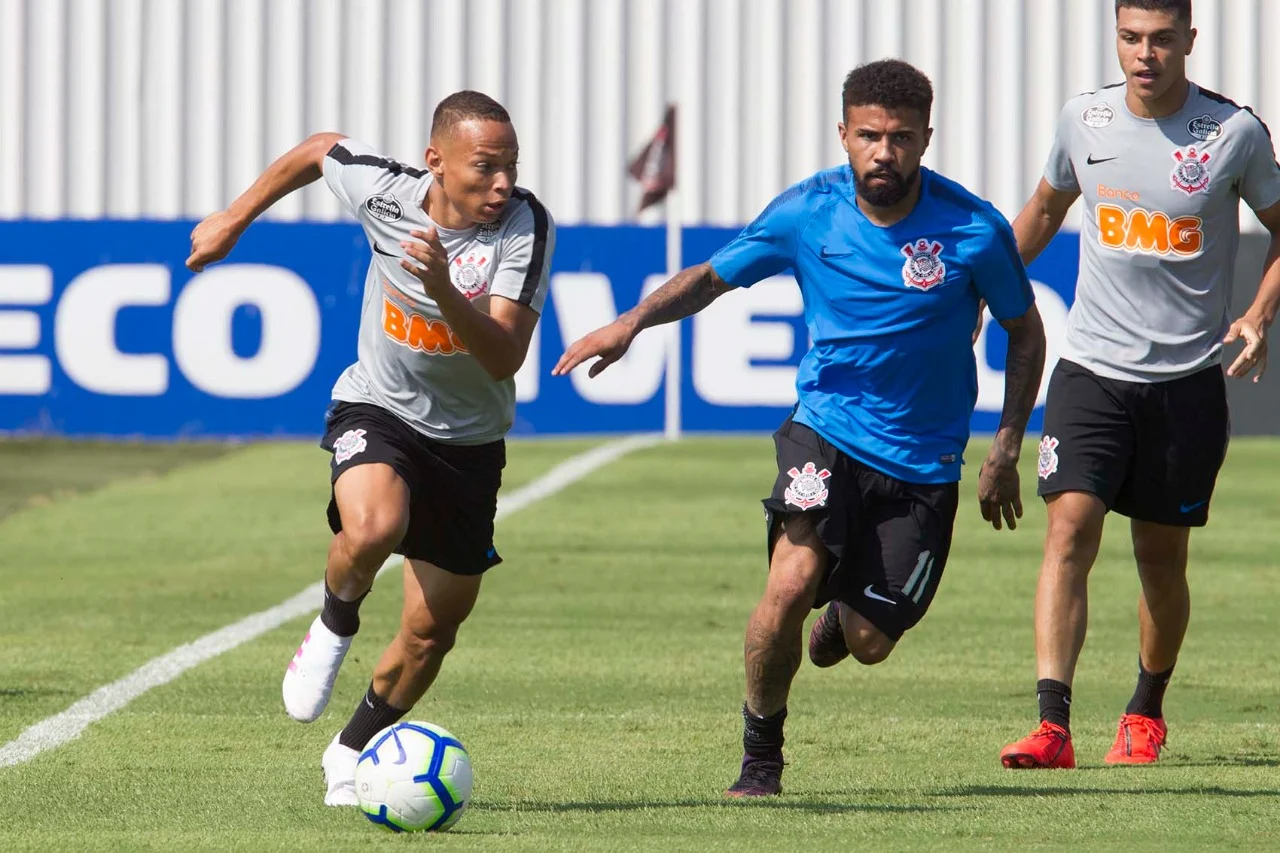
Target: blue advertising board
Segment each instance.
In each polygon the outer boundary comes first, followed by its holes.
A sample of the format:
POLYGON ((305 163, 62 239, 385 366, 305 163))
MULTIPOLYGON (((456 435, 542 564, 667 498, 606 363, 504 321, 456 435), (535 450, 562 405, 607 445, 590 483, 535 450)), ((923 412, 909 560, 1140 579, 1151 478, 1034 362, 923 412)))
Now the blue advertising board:
MULTIPOLYGON (((0 431, 77 436, 150 437, 317 437, 334 379, 355 358, 356 336, 369 247, 357 225, 259 222, 246 232, 228 260, 196 275, 184 268, 192 222, 18 221, 0 223, 0 431)), ((518 376, 517 435, 658 431, 664 423, 665 337, 654 330, 641 336, 626 357, 596 379, 549 375, 566 343, 611 320, 664 280, 665 234, 653 226, 564 226, 559 229, 548 301, 527 362, 518 376)), ((773 429, 794 403, 794 370, 808 346, 798 289, 785 275, 723 298, 682 326, 681 425, 686 432, 761 431, 773 429)), ((1054 358, 1074 289, 1078 235, 1060 234, 1031 269, 1054 358)), ((981 394, 973 425, 978 432, 995 429, 1003 396, 1004 335, 990 322, 977 348, 981 394)), ((736 228, 686 228, 682 248, 686 265, 704 260, 736 233, 736 228)))

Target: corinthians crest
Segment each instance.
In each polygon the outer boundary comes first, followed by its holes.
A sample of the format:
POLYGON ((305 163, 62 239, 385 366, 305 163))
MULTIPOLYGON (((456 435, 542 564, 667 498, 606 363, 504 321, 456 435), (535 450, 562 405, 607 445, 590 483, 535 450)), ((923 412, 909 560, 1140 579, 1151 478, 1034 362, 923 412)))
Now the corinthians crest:
POLYGON ((945 280, 946 272, 945 266, 940 256, 944 246, 940 243, 922 238, 902 247, 901 251, 906 258, 902 271, 904 281, 907 286, 928 290, 945 280))
POLYGON ((451 278, 454 284, 469 300, 473 300, 487 292, 488 288, 487 266, 489 259, 487 255, 471 253, 464 258, 461 254, 454 259, 451 278))
POLYGON ((1039 450, 1037 472, 1040 479, 1045 479, 1057 472, 1059 464, 1059 458, 1056 452, 1056 448, 1059 444, 1059 439, 1046 435, 1040 441, 1039 450))
POLYGON ((787 473, 793 480, 784 493, 785 503, 795 505, 802 510, 825 505, 829 494, 825 481, 832 476, 828 469, 818 470, 813 462, 806 462, 802 470, 792 467, 787 473))
POLYGON ((1207 164, 1212 156, 1206 152, 1198 152, 1194 145, 1184 149, 1175 150, 1172 155, 1175 165, 1171 174, 1171 181, 1173 188, 1190 195, 1208 188, 1211 176, 1207 164))

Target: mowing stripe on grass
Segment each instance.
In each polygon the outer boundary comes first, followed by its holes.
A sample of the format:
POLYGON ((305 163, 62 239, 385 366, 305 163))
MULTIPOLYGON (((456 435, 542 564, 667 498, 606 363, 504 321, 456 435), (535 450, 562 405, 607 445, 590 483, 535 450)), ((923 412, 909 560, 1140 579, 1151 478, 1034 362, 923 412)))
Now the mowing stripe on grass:
MULTIPOLYGON (((40 721, 24 730, 12 741, 0 747, 0 767, 20 764, 78 737, 88 726, 121 708, 148 690, 166 684, 197 665, 235 648, 291 620, 317 610, 323 604, 323 582, 317 582, 276 606, 252 615, 153 659, 131 673, 96 690, 64 711, 40 721)), ((497 517, 511 514, 549 497, 606 465, 634 451, 655 445, 663 439, 657 436, 636 436, 603 444, 566 460, 541 477, 499 499, 497 517)), ((400 563, 400 558, 392 558, 382 567, 383 571, 400 563)))

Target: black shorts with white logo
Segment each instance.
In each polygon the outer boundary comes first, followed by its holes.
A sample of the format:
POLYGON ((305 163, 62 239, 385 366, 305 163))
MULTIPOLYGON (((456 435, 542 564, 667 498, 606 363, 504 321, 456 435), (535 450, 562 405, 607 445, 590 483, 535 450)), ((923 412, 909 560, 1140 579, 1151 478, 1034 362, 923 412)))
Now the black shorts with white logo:
POLYGON ((1189 376, 1159 383, 1141 383, 1103 378, 1080 365, 1062 359, 1055 368, 1050 381, 1037 466, 1041 497, 1068 491, 1088 492, 1100 498, 1107 508, 1134 519, 1175 526, 1198 527, 1207 524, 1209 504, 1228 444, 1230 427, 1224 375, 1220 366, 1212 366, 1189 376))
POLYGON ((937 590, 947 561, 958 500, 958 484, 915 484, 896 479, 851 458, 812 429, 788 418, 774 435, 779 473, 771 496, 764 500, 770 559, 782 520, 801 514, 812 518, 818 535, 829 554, 825 574, 813 606, 822 607, 834 599, 845 603, 895 642, 925 615, 937 590))
POLYGON ((457 575, 479 575, 501 562, 493 543, 497 496, 505 463, 505 444, 502 440, 479 445, 456 445, 429 439, 380 406, 363 403, 335 402, 328 412, 322 447, 334 454, 331 461, 331 499, 327 510, 330 527, 335 534, 343 528, 332 486, 345 471, 362 464, 383 463, 391 466, 407 485, 410 497, 410 516, 406 534, 394 552, 410 558, 426 561, 457 575))

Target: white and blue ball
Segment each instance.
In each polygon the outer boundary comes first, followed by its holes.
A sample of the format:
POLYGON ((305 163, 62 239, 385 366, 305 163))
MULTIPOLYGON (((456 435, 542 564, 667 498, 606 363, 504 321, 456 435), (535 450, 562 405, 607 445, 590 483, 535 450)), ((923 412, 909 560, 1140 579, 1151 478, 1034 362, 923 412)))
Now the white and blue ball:
POLYGON ((447 830, 460 819, 471 798, 473 778, 469 756, 460 741, 442 727, 425 722, 403 721, 378 732, 360 755, 355 774, 356 793, 360 807, 371 822, 397 832, 447 830))

